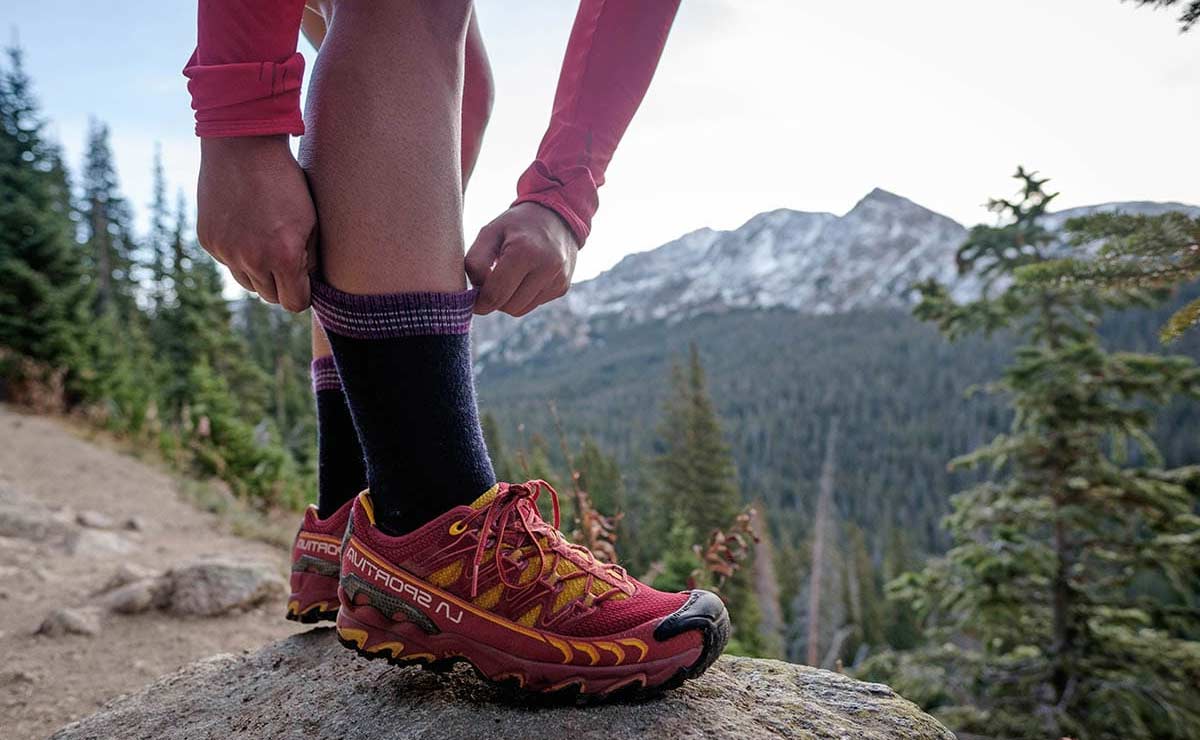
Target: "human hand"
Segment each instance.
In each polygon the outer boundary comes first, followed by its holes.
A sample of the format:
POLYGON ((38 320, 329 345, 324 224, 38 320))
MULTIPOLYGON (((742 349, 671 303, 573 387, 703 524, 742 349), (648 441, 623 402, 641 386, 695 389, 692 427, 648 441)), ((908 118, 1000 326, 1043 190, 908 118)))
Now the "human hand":
POLYGON ((204 249, 229 268, 235 280, 246 290, 258 293, 265 301, 280 304, 289 311, 300 312, 310 305, 309 273, 315 265, 316 213, 305 175, 291 154, 286 135, 201 139, 202 159, 199 178, 197 236, 204 249))
POLYGON ((552 210, 536 203, 524 202, 511 207, 482 229, 466 255, 466 271, 473 285, 480 289, 474 312, 481 315, 500 310, 515 317, 523 316, 539 306, 564 295, 569 288, 579 249, 575 236, 560 216, 552 210))

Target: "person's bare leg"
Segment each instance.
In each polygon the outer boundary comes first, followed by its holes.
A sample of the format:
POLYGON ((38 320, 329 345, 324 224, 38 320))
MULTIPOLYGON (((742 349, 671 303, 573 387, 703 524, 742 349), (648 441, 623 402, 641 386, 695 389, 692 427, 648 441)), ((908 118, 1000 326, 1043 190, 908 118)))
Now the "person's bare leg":
POLYGON ((464 290, 460 133, 465 40, 471 4, 465 0, 419 0, 379 3, 354 0, 334 0, 322 5, 329 28, 311 79, 306 113, 307 133, 301 143, 300 162, 308 174, 319 217, 322 265, 327 283, 348 293, 371 294, 420 291, 451 292, 464 290))
MULTIPOLYGON (((367 484, 362 450, 352 423, 328 339, 314 312, 312 324, 312 375, 318 415, 318 512, 321 517, 328 517, 359 492, 367 484)), ((472 9, 465 44, 461 155, 462 185, 465 189, 481 148, 483 135, 490 115, 493 97, 493 86, 490 67, 475 13, 472 9)), ((325 18, 312 8, 306 8, 302 25, 303 33, 315 49, 320 50, 328 28, 325 18)))
POLYGON ((467 333, 475 297, 466 287, 462 226, 461 126, 464 49, 471 7, 468 0, 415 0, 403 3, 373 3, 356 0, 335 0, 322 8, 329 25, 311 83, 300 160, 308 175, 319 218, 322 277, 314 280, 314 307, 328 336, 366 460, 368 481, 381 528, 394 534, 410 531, 453 506, 472 501, 496 482, 478 422, 467 333))

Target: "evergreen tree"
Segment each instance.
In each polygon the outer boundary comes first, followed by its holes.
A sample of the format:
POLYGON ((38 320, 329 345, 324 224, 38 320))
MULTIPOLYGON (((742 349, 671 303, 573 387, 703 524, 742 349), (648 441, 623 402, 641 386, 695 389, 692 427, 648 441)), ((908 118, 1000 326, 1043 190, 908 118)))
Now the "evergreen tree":
POLYGON ((112 310, 121 321, 133 321, 136 310, 137 277, 135 273, 137 251, 132 228, 132 216, 128 203, 120 194, 108 126, 93 119, 89 126, 82 186, 83 193, 81 207, 84 245, 91 264, 95 288, 94 314, 99 317, 112 310))
MULTIPOLYGON (((708 393, 704 370, 695 344, 690 346, 686 370, 676 363, 671 370, 671 394, 665 405, 663 420, 659 427, 660 453, 654 464, 656 474, 654 486, 657 514, 666 525, 659 524, 660 541, 668 541, 684 532, 693 532, 700 538, 694 542, 703 545, 715 530, 724 530, 733 526, 741 504, 733 460, 723 436, 718 418, 708 393)), ((754 599, 752 572, 747 561, 720 589, 729 609, 739 652, 759 655, 764 649, 759 632, 760 615, 754 599)), ((667 554, 670 558, 681 559, 683 553, 673 546, 667 554)))
POLYGON ((615 458, 605 453, 592 437, 588 436, 583 440, 576 462, 580 479, 580 485, 589 495, 592 505, 604 516, 613 516, 625 510, 625 489, 621 474, 621 467, 615 458))
POLYGON ((1164 470, 1148 433, 1152 408, 1179 393, 1200 395, 1200 370, 1187 358, 1105 351, 1095 330, 1099 312, 1145 301, 1137 290, 1089 290, 1025 279, 1021 268, 1046 260, 1053 238, 1040 223, 1053 196, 1044 191, 1045 180, 1019 169, 1023 190, 1019 202, 993 201, 993 209, 1011 217, 1002 227, 976 227, 958 254, 962 271, 992 278, 992 290, 979 300, 959 305, 935 282, 922 286, 917 315, 938 323, 949 336, 1006 328, 1026 341, 995 388, 1009 396, 1016 416, 1009 432, 956 462, 961 465, 991 464, 997 476, 955 496, 948 524, 955 546, 920 573, 902 578, 895 590, 930 618, 930 636, 944 658, 949 655, 975 706, 943 706, 939 712, 964 732, 1016 738, 1200 738, 1200 708, 1194 697, 1200 678, 1200 613, 1197 609, 1200 468, 1164 470))
POLYGON ((708 393, 705 373, 696 344, 691 344, 686 369, 678 364, 673 365, 670 374, 670 395, 664 406, 664 415, 658 430, 660 452, 654 463, 656 471, 655 493, 663 522, 670 522, 673 512, 683 512, 686 523, 704 539, 713 531, 731 526, 741 505, 733 460, 720 428, 720 423, 708 393))
POLYGON ((8 65, 0 67, 0 345, 54 367, 77 368, 84 324, 81 310, 87 298, 82 279, 83 268, 72 238, 69 185, 58 148, 44 137, 44 127, 18 47, 8 49, 8 65))
MULTIPOLYGON (((1170 288, 1200 278, 1200 218, 1193 219, 1178 211, 1155 216, 1117 213, 1097 213, 1068 221, 1066 227, 1074 244, 1080 246, 1102 242, 1094 259, 1075 257, 1047 261, 1024 268, 1026 280, 1079 285, 1083 288, 1124 288, 1143 289, 1170 288)), ((1176 341, 1187 330, 1200 324, 1200 297, 1187 303, 1173 314, 1161 332, 1163 342, 1176 341)))
POLYGON ((145 245, 147 267, 152 305, 156 314, 162 310, 163 305, 169 298, 174 269, 173 236, 169 221, 170 217, 166 194, 167 186, 162 160, 161 145, 156 145, 152 172, 153 192, 150 208, 150 230, 145 245))

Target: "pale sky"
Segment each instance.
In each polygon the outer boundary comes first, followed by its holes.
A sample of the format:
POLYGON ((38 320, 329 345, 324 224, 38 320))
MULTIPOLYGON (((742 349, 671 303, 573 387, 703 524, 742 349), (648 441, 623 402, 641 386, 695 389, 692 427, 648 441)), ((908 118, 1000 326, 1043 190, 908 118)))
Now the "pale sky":
MULTIPOLYGON (((758 212, 782 207, 843 213, 874 186, 883 187, 970 225, 990 218, 981 205, 988 197, 1012 192, 1009 176, 1019 162, 1052 177, 1063 207, 1113 200, 1175 200, 1200 204, 1200 30, 1180 35, 1173 11, 1153 11, 1115 0, 848 0, 817 3, 798 0, 684 0, 650 93, 610 166, 590 241, 581 254, 576 279, 591 277, 631 252, 649 249, 702 226, 734 228, 758 212)), ((8 4, 5 15, 24 48, 36 90, 76 173, 89 115, 110 124, 122 185, 144 225, 154 144, 161 143, 170 186, 194 193, 199 151, 181 69, 195 42, 195 3, 181 0, 129 0, 119 3, 43 0, 8 4)), ((466 240, 512 201, 517 176, 531 160, 547 123, 556 78, 576 5, 572 0, 476 0, 480 22, 496 77, 496 105, 466 204, 466 240)), ((310 69, 316 55, 301 41, 310 69)))

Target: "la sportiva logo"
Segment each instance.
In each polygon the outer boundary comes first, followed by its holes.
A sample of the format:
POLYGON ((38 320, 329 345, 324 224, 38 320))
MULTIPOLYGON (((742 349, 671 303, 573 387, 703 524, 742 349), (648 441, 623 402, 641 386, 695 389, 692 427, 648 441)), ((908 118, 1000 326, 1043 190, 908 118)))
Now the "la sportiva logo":
POLYGON ((434 595, 415 584, 390 571, 381 568, 352 546, 347 549, 346 558, 351 566, 360 571, 371 581, 382 586, 424 610, 442 616, 456 624, 462 622, 463 610, 434 595))
POLYGON ((327 555, 333 558, 339 558, 341 553, 341 544, 330 542, 325 540, 308 538, 302 535, 297 540, 296 545, 296 549, 302 552, 317 555, 327 555))

